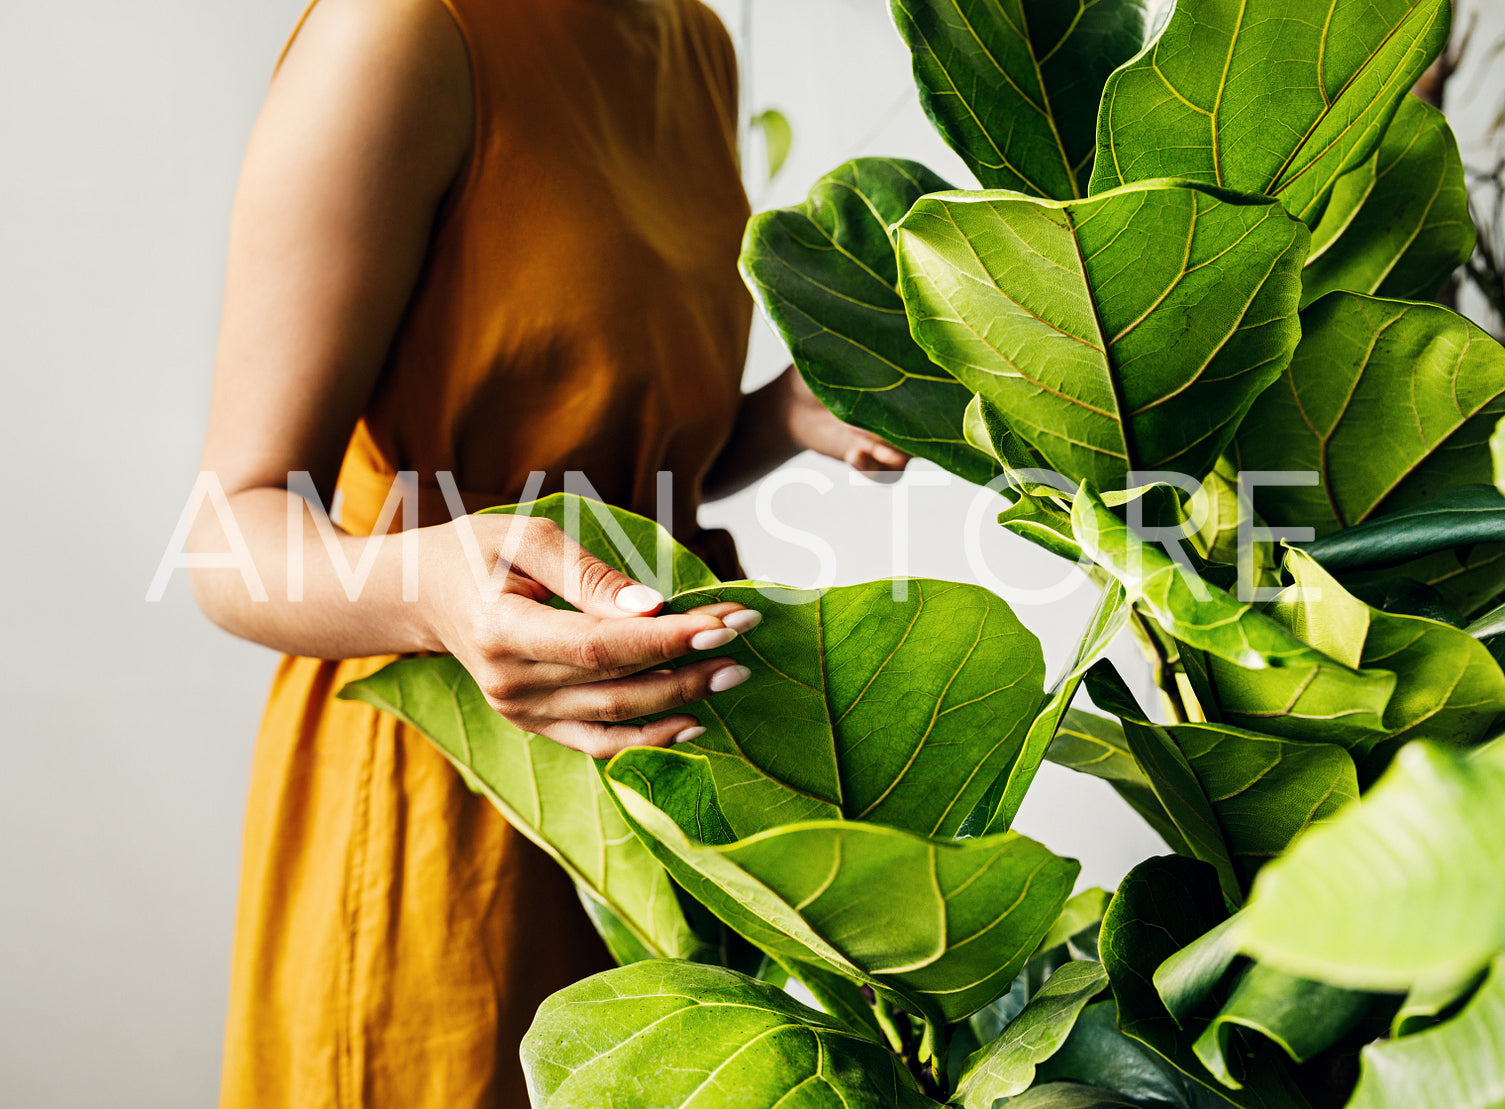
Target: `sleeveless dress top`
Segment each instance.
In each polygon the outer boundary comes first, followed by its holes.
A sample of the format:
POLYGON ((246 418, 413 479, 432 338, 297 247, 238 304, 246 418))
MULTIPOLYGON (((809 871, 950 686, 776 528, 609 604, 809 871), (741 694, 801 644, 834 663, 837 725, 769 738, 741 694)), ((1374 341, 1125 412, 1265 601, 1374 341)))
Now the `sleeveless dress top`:
MULTIPOLYGON (((698 0, 433 0, 445 4, 466 42, 474 84, 476 130, 469 163, 437 218, 424 269, 341 469, 339 521, 350 532, 370 534, 397 471, 417 471, 422 525, 449 519, 437 474, 450 471, 469 510, 521 500, 531 472, 544 472, 537 496, 564 489, 568 472, 582 473, 601 500, 655 516, 659 471, 672 471, 675 533, 730 577, 736 562, 727 537, 695 530, 701 479, 731 432, 752 312, 735 265, 748 208, 736 159, 737 103, 734 49, 720 20, 698 0)), ((423 736, 362 704, 335 700, 340 687, 389 663, 392 657, 331 661, 286 657, 278 668, 255 749, 246 819, 221 1102, 224 1109, 450 1109, 527 1107, 517 1047, 540 1002, 557 989, 611 964, 563 871, 474 794, 423 736)))

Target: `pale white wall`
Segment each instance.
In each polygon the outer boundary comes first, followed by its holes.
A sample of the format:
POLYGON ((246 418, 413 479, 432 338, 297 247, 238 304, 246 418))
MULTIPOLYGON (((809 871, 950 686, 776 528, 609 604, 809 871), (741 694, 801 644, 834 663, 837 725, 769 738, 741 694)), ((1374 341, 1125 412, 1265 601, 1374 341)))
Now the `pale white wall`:
MULTIPOLYGON (((143 4, 82 0, 69 4, 0 4, 0 158, 0 447, 9 479, 0 561, 5 629, 0 655, 6 713, 0 781, 0 1104, 21 1109, 201 1109, 214 1101, 241 808, 250 746, 273 656, 219 634, 197 615, 181 580, 154 607, 141 600, 193 476, 203 422, 228 208, 239 156, 272 62, 302 0, 157 0, 143 4)), ((764 203, 790 203, 836 162, 863 152, 915 156, 964 183, 965 175, 930 133, 908 90, 907 65, 879 0, 756 0, 756 96, 787 111, 796 129, 794 158, 764 203)), ((1047 768, 1019 823, 1058 851, 1083 858, 1086 880, 1108 884, 1156 844, 1103 788, 1047 768)), ((890 574, 888 526, 895 490, 847 487, 840 468, 821 465, 843 496, 786 488, 774 501, 782 518, 827 539, 839 553, 841 581, 890 574)), ((913 489, 911 573, 967 577, 957 535, 969 491, 913 489)), ((750 494, 706 511, 738 532, 750 568, 774 579, 809 580, 814 560, 757 534, 750 494)), ((1019 608, 1058 664, 1090 607, 1085 592, 1054 608, 1019 608)), ((1000 535, 988 546, 993 571, 1017 587, 1047 584, 1056 568, 1030 547, 1000 535)), ((750 376, 757 381, 782 365, 777 343, 760 325, 750 376)))

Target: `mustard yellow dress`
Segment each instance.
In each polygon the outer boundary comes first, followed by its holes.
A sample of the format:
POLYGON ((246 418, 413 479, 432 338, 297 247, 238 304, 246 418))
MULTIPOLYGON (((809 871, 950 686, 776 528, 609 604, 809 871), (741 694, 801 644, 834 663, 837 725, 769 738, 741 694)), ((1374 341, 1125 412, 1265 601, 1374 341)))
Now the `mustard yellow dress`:
MULTIPOLYGON (((752 309, 734 267, 747 207, 736 160, 737 97, 733 49, 724 27, 699 0, 443 0, 466 41, 474 80, 476 135, 470 163, 437 220, 426 266, 340 473, 341 525, 369 534, 397 470, 420 473, 420 523, 448 520, 436 474, 451 471, 470 509, 520 500, 531 471, 544 471, 541 494, 563 489, 567 471, 581 471, 605 501, 654 515, 658 471, 674 473, 674 519, 682 538, 731 573, 726 537, 694 530, 701 479, 733 426, 752 309)), ((471 792, 422 736, 362 704, 334 700, 340 687, 392 661, 385 657, 334 662, 288 657, 280 663, 256 746, 246 820, 221 1103, 225 1109, 456 1109, 527 1106, 517 1047, 540 1002, 554 990, 610 964, 563 871, 471 792)))

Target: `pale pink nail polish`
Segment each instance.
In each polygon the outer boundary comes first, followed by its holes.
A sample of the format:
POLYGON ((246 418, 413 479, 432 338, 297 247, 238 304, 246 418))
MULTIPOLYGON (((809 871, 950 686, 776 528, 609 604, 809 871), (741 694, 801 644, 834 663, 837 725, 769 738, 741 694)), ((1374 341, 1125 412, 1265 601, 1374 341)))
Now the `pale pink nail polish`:
POLYGON ((741 665, 734 665, 718 671, 712 675, 709 681, 709 688, 712 693, 718 693, 727 691, 741 684, 751 677, 751 669, 741 665))
POLYGON ((675 735, 672 742, 678 744, 692 741, 704 735, 707 730, 701 726, 692 726, 684 729, 675 735))
POLYGON ((727 644, 737 637, 737 631, 729 627, 701 631, 693 636, 690 642, 691 649, 698 651, 714 650, 727 644))
POLYGON ((744 634, 759 626, 763 618, 762 613, 754 610, 741 610, 723 617, 723 624, 740 634, 744 634))

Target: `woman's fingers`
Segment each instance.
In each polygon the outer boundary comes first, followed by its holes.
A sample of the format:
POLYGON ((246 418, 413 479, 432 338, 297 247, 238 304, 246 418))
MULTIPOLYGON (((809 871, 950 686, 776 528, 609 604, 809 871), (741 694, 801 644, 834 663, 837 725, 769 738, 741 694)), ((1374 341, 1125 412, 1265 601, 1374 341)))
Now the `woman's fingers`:
POLYGON ((519 596, 504 598, 494 610, 495 625, 490 642, 499 663, 505 665, 520 688, 537 689, 622 677, 697 652, 720 650, 736 639, 742 630, 750 630, 761 621, 761 614, 734 605, 716 604, 691 613, 630 619, 601 619, 590 615, 554 609, 519 596))
POLYGON ((683 736, 685 741, 704 733, 693 717, 683 714, 673 716, 641 725, 617 724, 613 725, 579 721, 558 721, 543 728, 539 733, 563 745, 586 753, 597 759, 608 759, 628 747, 639 746, 667 747, 683 736))
POLYGON ((539 698, 530 710, 543 718, 612 723, 619 723, 679 708, 741 684, 751 675, 748 669, 727 658, 717 658, 669 670, 657 670, 629 677, 561 687, 539 698))

